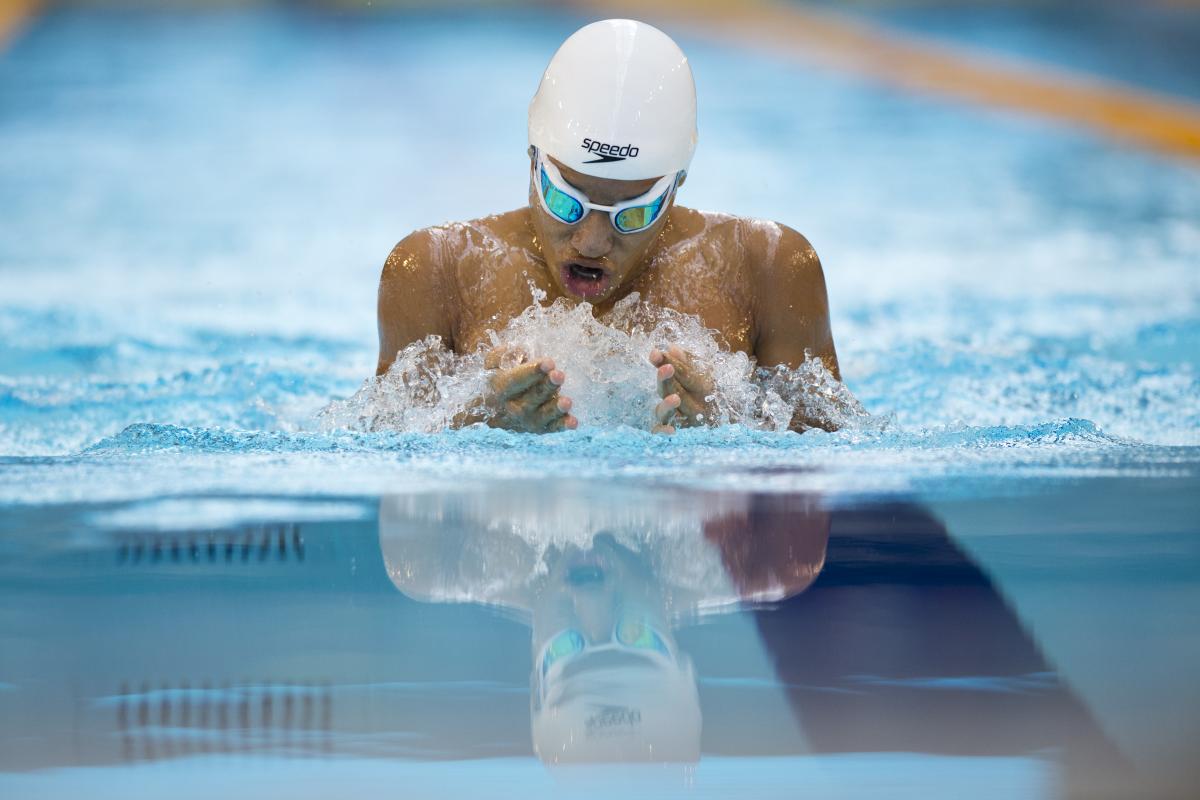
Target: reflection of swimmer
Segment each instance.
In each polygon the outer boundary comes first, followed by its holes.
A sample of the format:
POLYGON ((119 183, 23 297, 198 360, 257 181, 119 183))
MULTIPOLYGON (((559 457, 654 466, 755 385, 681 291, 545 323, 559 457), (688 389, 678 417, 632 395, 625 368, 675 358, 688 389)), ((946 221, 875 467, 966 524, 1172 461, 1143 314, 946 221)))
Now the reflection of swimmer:
POLYGON ((386 497, 380 508, 380 542, 389 576, 405 595, 427 601, 488 603, 506 609, 532 626, 531 727, 535 752, 547 763, 614 761, 694 762, 700 755, 701 714, 692 659, 679 648, 673 629, 698 614, 748 599, 781 599, 803 589, 820 572, 829 517, 810 499, 800 498, 776 507, 776 529, 764 549, 753 543, 753 526, 770 524, 741 497, 632 489, 609 495, 590 486, 565 486, 551 499, 503 485, 485 493, 386 497))
POLYGON ((699 759, 701 718, 696 682, 690 659, 680 651, 671 633, 666 597, 642 554, 618 544, 613 535, 602 532, 585 551, 574 546, 548 553, 550 564, 546 579, 538 583, 532 610, 534 659, 531 680, 531 720, 534 750, 547 763, 590 761, 694 761, 699 759))
POLYGON ((827 510, 811 497, 778 494, 736 495, 639 488, 622 491, 569 483, 554 497, 505 486, 451 496, 390 497, 382 503, 380 541, 389 576, 405 593, 418 599, 486 603, 508 609, 534 628, 521 669, 531 666, 532 730, 538 753, 546 760, 631 760, 648 757, 651 743, 659 758, 695 759, 696 743, 705 755, 748 756, 882 752, 1053 758, 1070 788, 1119 779, 1124 762, 990 580, 936 520, 912 505, 875 505, 827 510), (769 602, 746 613, 705 616, 705 611, 743 609, 738 598, 769 602), (642 738, 597 738, 596 732, 627 732, 633 720, 642 724, 642 738), (675 729, 653 727, 673 716, 684 721, 675 729), (564 710, 553 716, 544 714, 551 698, 564 710))
MULTIPOLYGON (((732 350, 750 355, 760 367, 800 366, 809 352, 838 376, 822 268, 808 240, 787 225, 683 208, 673 203, 683 185, 697 140, 695 89, 688 60, 671 39, 651 26, 629 20, 606 20, 583 27, 566 41, 551 60, 529 110, 529 206, 471 221, 418 230, 399 242, 386 261, 379 286, 380 375, 387 370, 403 347, 433 334, 459 355, 474 352, 531 304, 531 285, 551 300, 590 304, 602 320, 618 301, 636 291, 647 303, 696 316, 732 350)), ((486 359, 492 375, 490 396, 460 423, 483 419, 499 427, 538 433, 576 427, 578 410, 559 391, 566 377, 544 353, 511 354, 495 348, 486 359)), ((647 421, 660 433, 711 420, 712 375, 677 343, 665 342, 666 350, 650 350, 646 369, 656 368, 659 401, 647 421)), ((835 423, 800 409, 791 419, 792 428, 829 427, 835 423)))

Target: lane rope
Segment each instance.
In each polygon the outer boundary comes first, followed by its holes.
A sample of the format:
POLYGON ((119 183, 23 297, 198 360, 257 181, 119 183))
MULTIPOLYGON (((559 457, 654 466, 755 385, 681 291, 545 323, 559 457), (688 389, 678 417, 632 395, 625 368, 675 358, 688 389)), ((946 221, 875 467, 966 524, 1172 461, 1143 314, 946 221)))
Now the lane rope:
POLYGON ((661 22, 705 36, 843 71, 911 90, 1027 113, 1079 126, 1161 153, 1200 159, 1200 104, 1053 67, 1022 62, 880 29, 876 26, 838 14, 756 0, 638 0, 576 0, 581 7, 611 16, 628 16, 661 22))
POLYGON ((40 4, 39 0, 0 0, 0 50, 4 49, 15 37, 24 23, 32 17, 40 4))

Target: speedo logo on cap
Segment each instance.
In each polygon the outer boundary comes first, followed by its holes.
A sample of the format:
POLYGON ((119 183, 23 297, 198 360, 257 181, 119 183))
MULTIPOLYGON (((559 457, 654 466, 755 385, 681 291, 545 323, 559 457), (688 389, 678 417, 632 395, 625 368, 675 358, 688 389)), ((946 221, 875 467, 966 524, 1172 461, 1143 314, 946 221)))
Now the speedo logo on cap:
POLYGON ((594 706, 595 712, 585 720, 585 731, 588 738, 600 738, 632 734, 638 729, 642 721, 640 709, 614 705, 594 706))
POLYGON ((618 161, 637 157, 639 149, 631 144, 617 145, 605 143, 588 138, 584 138, 581 147, 591 153, 598 155, 599 157, 583 163, 604 163, 618 161))

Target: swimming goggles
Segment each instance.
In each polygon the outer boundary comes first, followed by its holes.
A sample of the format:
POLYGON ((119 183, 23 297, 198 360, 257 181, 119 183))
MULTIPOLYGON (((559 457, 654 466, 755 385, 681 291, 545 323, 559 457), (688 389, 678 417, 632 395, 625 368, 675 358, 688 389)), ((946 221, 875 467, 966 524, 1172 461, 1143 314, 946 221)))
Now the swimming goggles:
POLYGON ((554 667, 560 667, 573 658, 586 651, 596 652, 615 649, 640 652, 673 662, 676 656, 664 637, 653 628, 639 619, 626 617, 614 626, 611 642, 602 644, 589 644, 581 633, 574 629, 566 629, 551 637, 542 648, 535 663, 544 688, 546 678, 554 667))
POLYGON ((608 211, 613 226, 619 233, 630 234, 645 230, 657 220, 667 206, 667 201, 687 172, 682 170, 673 175, 664 176, 644 194, 609 206, 591 203, 585 194, 565 181, 556 166, 546 158, 539 148, 533 147, 533 178, 542 205, 548 213, 564 223, 573 225, 582 220, 591 209, 608 211))

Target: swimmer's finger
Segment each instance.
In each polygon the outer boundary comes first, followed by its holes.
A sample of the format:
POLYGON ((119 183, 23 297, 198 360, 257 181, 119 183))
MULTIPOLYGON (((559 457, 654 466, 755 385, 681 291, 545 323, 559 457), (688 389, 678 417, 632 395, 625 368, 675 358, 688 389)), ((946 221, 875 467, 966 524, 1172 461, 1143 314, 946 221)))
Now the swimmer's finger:
POLYGON ((534 428, 548 428, 554 423, 568 414, 572 405, 572 401, 566 397, 553 396, 537 407, 533 414, 534 428))
POLYGON ((660 424, 652 426, 651 430, 652 434, 670 435, 676 433, 676 429, 673 425, 667 424, 660 424))
POLYGON ((668 363, 659 367, 657 371, 658 392, 660 397, 665 397, 671 394, 676 394, 682 391, 682 387, 675 378, 676 374, 676 368, 672 365, 668 363))
POLYGON ((521 365, 511 369, 495 371, 489 378, 489 383, 494 393, 501 399, 508 399, 520 394, 545 376, 537 362, 521 365))
POLYGON ((666 360, 675 367, 675 379, 688 391, 702 398, 712 394, 714 386, 712 380, 704 369, 698 367, 693 357, 677 345, 673 345, 667 349, 666 360))
POLYGON ((511 398, 531 408, 537 408, 555 395, 565 379, 565 375, 559 370, 555 369, 547 373, 543 379, 536 382, 518 395, 511 398))
POLYGON ((703 397, 698 397, 674 378, 660 380, 659 387, 659 395, 665 399, 674 397, 677 401, 675 408, 675 419, 682 422, 683 426, 702 424, 707 413, 707 407, 703 397))
POLYGON ((692 426, 705 424, 707 409, 703 402, 690 393, 685 392, 679 395, 680 403, 676 413, 676 421, 683 426, 692 426))
POLYGON ((511 369, 499 371, 493 374, 489 380, 493 391, 502 399, 511 399, 540 381, 544 380, 554 369, 553 361, 549 359, 542 359, 538 361, 520 365, 511 369))
POLYGON ((672 422, 681 403, 681 397, 677 394, 670 394, 655 405, 654 412, 654 419, 656 424, 660 426, 668 425, 672 422))
POLYGON ((577 428, 578 424, 578 420, 572 415, 568 413, 554 420, 546 426, 545 432, 559 432, 565 430, 573 430, 577 428))

